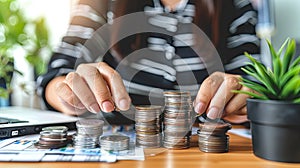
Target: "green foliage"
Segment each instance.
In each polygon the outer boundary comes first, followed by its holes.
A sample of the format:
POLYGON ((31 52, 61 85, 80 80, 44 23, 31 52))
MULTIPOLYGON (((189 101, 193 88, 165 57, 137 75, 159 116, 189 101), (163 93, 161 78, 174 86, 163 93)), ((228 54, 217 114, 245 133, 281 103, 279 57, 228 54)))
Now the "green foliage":
POLYGON ((271 55, 272 65, 272 69, 268 68, 263 64, 258 61, 249 54, 245 52, 245 56, 249 58, 250 61, 247 67, 241 69, 245 72, 245 73, 255 78, 257 81, 252 81, 248 79, 242 78, 241 84, 255 91, 256 92, 238 91, 233 92, 247 94, 254 98, 258 99, 269 100, 280 100, 289 101, 297 103, 300 103, 300 56, 295 59, 296 43, 294 39, 287 39, 282 45, 280 49, 276 52, 270 41, 267 41, 271 55))
POLYGON ((49 44, 49 31, 46 25, 45 20, 43 17, 38 18, 33 20, 26 18, 24 12, 21 7, 18 0, 0 0, 1 5, 0 6, 0 79, 5 80, 6 84, 6 88, 0 88, 0 97, 7 97, 11 91, 10 83, 11 81, 13 71, 21 74, 21 72, 14 68, 14 59, 13 55, 15 50, 19 48, 23 49, 25 52, 28 63, 32 65, 37 76, 38 75, 43 74, 46 70, 46 65, 51 52, 51 48, 49 44), (48 53, 48 57, 44 57, 44 53, 48 53))

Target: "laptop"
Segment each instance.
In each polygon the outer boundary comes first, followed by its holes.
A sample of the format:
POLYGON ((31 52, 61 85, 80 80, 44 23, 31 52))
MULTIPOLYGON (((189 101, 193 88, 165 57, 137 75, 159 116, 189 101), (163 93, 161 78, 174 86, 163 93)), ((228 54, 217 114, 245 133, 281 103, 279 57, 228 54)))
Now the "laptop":
POLYGON ((18 107, 13 106, 9 107, 0 107, 0 139, 26 135, 31 134, 37 134, 41 131, 43 127, 52 126, 67 126, 70 130, 74 130, 76 127, 76 121, 80 118, 76 117, 70 116, 57 112, 30 108, 22 107, 18 107))

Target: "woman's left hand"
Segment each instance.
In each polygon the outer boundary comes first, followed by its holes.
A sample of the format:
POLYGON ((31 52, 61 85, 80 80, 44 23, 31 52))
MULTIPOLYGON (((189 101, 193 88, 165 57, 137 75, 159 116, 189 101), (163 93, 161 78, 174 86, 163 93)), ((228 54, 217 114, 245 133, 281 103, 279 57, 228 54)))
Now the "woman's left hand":
POLYGON ((222 118, 230 122, 235 123, 241 123, 247 121, 247 117, 246 100, 249 96, 245 94, 237 94, 232 92, 232 90, 238 90, 251 91, 250 89, 240 84, 240 76, 238 75, 228 74, 220 72, 215 72, 205 79, 201 86, 199 90, 196 98, 194 102, 194 110, 199 114, 206 112, 208 118, 213 119, 222 118))

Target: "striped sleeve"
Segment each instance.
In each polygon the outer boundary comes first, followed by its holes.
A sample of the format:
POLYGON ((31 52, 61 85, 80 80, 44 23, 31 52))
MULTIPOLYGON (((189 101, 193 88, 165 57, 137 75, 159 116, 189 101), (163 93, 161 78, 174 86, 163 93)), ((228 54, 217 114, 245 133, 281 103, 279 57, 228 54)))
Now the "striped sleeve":
MULTIPOLYGON (((70 24, 65 35, 62 39, 61 44, 55 49, 51 58, 48 65, 48 69, 47 73, 43 75, 38 77, 37 81, 38 87, 38 93, 44 101, 46 108, 54 110, 50 105, 46 102, 44 89, 45 89, 47 85, 54 77, 66 75, 68 73, 73 71, 77 61, 81 56, 80 51, 84 49, 84 44, 87 40, 91 38, 93 34, 96 30, 107 22, 107 13, 109 9, 110 1, 108 0, 79 0, 77 4, 73 6, 71 13, 71 19, 70 24)), ((83 58, 86 63, 92 60, 83 58)))
POLYGON ((242 74, 243 76, 243 72, 239 69, 246 65, 249 60, 244 56, 244 52, 248 52, 258 59, 260 59, 260 40, 256 34, 256 25, 258 21, 257 11, 254 9, 252 4, 250 0, 233 0, 233 3, 228 3, 224 4, 222 15, 224 16, 224 20, 228 21, 221 21, 221 25, 220 34, 221 34, 220 43, 223 44, 221 48, 219 48, 219 52, 222 58, 224 66, 225 71, 229 73, 242 74))

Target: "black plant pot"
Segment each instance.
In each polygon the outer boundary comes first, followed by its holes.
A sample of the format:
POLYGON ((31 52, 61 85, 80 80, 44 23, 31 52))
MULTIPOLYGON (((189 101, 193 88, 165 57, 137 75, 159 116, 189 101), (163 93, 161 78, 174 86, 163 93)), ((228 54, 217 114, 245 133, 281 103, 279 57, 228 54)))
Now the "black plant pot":
POLYGON ((261 158, 274 161, 296 163, 300 163, 300 104, 294 104, 289 102, 277 101, 268 101, 253 99, 247 99, 247 106, 248 118, 251 122, 252 143, 253 147, 253 151, 255 155, 261 158))

